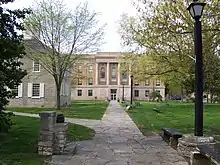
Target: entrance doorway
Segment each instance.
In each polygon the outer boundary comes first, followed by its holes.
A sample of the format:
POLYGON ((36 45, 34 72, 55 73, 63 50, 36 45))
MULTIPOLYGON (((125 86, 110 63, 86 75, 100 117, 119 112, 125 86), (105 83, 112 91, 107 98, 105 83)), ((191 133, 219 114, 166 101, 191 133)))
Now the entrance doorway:
POLYGON ((113 89, 109 90, 111 91, 111 100, 116 100, 117 94, 116 96, 117 92, 117 89, 113 89))

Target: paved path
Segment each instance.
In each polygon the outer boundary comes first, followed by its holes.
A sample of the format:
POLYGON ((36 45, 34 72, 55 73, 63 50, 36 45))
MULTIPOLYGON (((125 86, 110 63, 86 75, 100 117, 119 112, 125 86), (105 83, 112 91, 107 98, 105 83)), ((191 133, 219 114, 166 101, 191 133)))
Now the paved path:
MULTIPOLYGON (((85 119, 69 118, 66 118, 65 116, 65 121, 71 123, 73 123, 86 126, 91 128, 93 129, 97 127, 99 124, 100 126, 101 120, 97 120, 85 119)), ((24 113, 20 112, 13 112, 14 114, 18 116, 26 116, 30 117, 39 118, 39 114, 24 113)), ((4 111, 7 112, 11 112, 13 111, 4 111)))
MULTIPOLYGON (((95 130, 96 134, 93 140, 78 142, 79 146, 76 155, 72 156, 68 155, 61 155, 53 156, 53 165, 119 165, 186 165, 188 164, 183 158, 178 155, 176 151, 163 142, 160 136, 155 136, 147 137, 143 136, 137 127, 125 111, 120 107, 118 103, 112 101, 107 109, 106 113, 101 121, 87 121, 87 125, 84 120, 78 120, 79 124, 81 124, 89 126, 95 130)), ((75 119, 69 121, 75 123, 75 119)))

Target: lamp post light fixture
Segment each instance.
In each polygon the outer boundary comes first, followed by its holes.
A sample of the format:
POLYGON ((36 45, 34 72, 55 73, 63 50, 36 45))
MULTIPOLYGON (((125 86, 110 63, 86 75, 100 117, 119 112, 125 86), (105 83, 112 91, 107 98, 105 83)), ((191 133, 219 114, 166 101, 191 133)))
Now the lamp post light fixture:
POLYGON ((130 94, 131 92, 130 100, 130 104, 132 107, 133 95, 133 75, 130 76, 131 80, 131 91, 130 94))
POLYGON ((200 19, 202 15, 204 7, 206 3, 202 3, 194 0, 194 2, 189 5, 188 9, 190 13, 190 14, 195 21, 194 30, 194 47, 196 60, 195 61, 195 77, 196 81, 195 88, 196 86, 195 93, 195 126, 194 135, 197 136, 203 136, 203 71, 202 44, 202 32, 201 23, 200 19))

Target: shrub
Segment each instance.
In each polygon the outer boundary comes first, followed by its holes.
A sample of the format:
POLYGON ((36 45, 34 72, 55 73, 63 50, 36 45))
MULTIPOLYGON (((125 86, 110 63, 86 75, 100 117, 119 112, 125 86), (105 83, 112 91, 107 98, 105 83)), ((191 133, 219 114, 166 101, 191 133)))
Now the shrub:
POLYGON ((12 124, 11 118, 14 114, 12 112, 6 113, 2 111, 0 111, 0 133, 7 133, 11 127, 13 123, 12 124))
POLYGON ((155 101, 156 99, 157 102, 162 101, 162 97, 158 91, 153 91, 150 95, 150 99, 151 101, 155 101))

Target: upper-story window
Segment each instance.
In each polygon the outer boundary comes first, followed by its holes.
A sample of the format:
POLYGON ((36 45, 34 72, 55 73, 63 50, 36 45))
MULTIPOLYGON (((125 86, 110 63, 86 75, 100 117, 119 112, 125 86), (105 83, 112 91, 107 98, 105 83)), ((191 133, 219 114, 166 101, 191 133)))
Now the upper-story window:
POLYGON ((78 73, 82 73, 82 66, 81 63, 78 67, 78 73))
POLYGON ((150 80, 148 78, 145 82, 145 86, 149 86, 150 84, 150 80))
POLYGON ((88 72, 91 73, 93 72, 93 67, 90 63, 90 65, 88 65, 88 72))
POLYGON ((156 86, 160 86, 160 80, 156 80, 156 86))
POLYGON ((39 60, 34 60, 33 63, 33 71, 36 72, 40 72, 40 64, 39 60))
POLYGON ((134 86, 135 84, 135 86, 139 86, 139 82, 135 82, 134 86))
POLYGON ((113 81, 116 80, 116 67, 114 65, 112 68, 112 73, 111 77, 113 81))
POLYGON ((100 69, 100 77, 101 79, 105 79, 105 69, 106 68, 102 67, 100 69))
POLYGON ((92 78, 88 78, 88 85, 93 85, 93 79, 92 78))
POLYGON ((80 78, 78 78, 78 85, 82 85, 82 79, 80 78))

